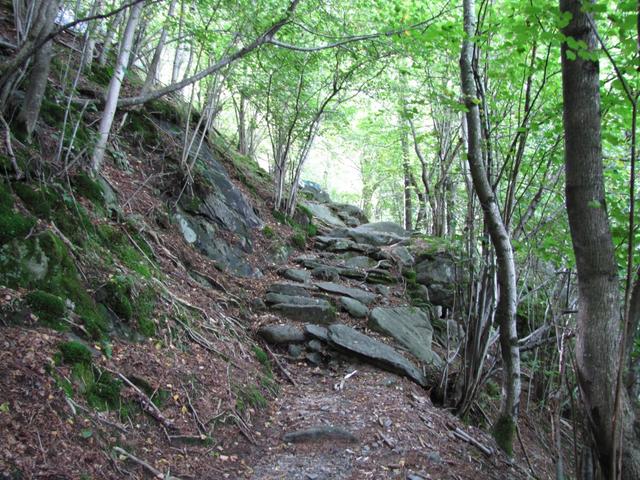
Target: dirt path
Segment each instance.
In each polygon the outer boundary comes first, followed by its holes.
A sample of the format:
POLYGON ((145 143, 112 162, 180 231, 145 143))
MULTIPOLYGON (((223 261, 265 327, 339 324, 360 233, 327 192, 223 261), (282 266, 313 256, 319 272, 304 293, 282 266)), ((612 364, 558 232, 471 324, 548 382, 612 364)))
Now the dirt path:
POLYGON ((294 480, 363 479, 515 479, 528 478, 518 465, 514 465, 502 454, 497 452, 488 457, 477 448, 455 437, 450 428, 460 428, 484 444, 492 447, 493 442, 489 436, 477 429, 465 426, 446 411, 433 406, 425 391, 408 380, 353 361, 344 361, 327 368, 312 368, 302 363, 289 364, 288 368, 298 384, 284 386, 278 398, 273 402, 265 428, 259 435, 263 439, 246 462, 253 471, 251 478, 255 480, 279 479, 294 480), (282 440, 285 434, 317 426, 339 427, 353 434, 358 441, 353 442, 337 439, 312 439, 299 443, 289 443, 282 440), (353 375, 344 381, 347 374, 353 375))

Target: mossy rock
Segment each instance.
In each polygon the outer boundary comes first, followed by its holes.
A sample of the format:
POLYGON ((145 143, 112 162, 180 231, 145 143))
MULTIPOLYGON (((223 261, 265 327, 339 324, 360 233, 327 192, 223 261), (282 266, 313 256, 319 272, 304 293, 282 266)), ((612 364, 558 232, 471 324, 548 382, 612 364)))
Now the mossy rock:
POLYGON ((48 231, 24 240, 14 239, 10 242, 0 247, 0 283, 11 288, 25 288, 33 290, 41 290, 58 297, 64 301, 69 300, 74 306, 75 312, 79 315, 90 334, 95 338, 101 338, 106 331, 107 322, 97 312, 95 303, 84 287, 80 280, 78 271, 67 250, 67 246, 55 235, 48 231))
POLYGON ((26 296, 26 300, 34 313, 43 321, 49 324, 57 324, 65 314, 65 305, 64 300, 57 296, 41 290, 37 290, 32 292, 31 292, 26 296))
POLYGON ((120 318, 127 321, 131 319, 133 314, 133 307, 131 303, 132 286, 132 282, 130 278, 122 276, 116 276, 107 283, 103 288, 105 296, 104 299, 104 303, 109 306, 114 313, 120 318))
POLYGON ((105 199, 104 198, 104 192, 102 186, 85 172, 82 172, 75 175, 71 180, 76 192, 97 205, 104 206, 105 199))
POLYGON ((58 345, 62 355, 62 360, 66 363, 71 365, 80 363, 89 365, 92 361, 92 354, 88 347, 77 341, 69 341, 58 345))

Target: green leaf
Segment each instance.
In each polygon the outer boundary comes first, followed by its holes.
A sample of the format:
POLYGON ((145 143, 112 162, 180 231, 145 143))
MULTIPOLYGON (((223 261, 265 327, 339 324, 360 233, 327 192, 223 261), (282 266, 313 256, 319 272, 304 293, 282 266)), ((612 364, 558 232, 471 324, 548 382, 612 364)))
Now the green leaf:
POLYGON ((92 437, 93 433, 91 429, 83 429, 80 434, 81 434, 81 437, 87 439, 91 437, 92 437))
POLYGON ((0 404, 0 412, 7 413, 9 412, 9 403, 7 402, 3 402, 5 403, 0 404))

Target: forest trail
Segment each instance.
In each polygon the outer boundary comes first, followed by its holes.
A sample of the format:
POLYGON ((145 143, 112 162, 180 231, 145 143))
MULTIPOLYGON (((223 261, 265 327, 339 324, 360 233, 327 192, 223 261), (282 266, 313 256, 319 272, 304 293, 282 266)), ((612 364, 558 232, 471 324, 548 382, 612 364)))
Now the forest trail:
MULTIPOLYGON (((277 269, 282 279, 267 286, 264 305, 258 301, 253 304, 263 312, 258 318, 258 334, 269 343, 270 358, 278 358, 273 367, 283 381, 277 397, 269 407, 263 425, 256 433, 254 446, 246 464, 251 469, 251 479, 321 480, 340 479, 516 479, 533 478, 525 462, 522 449, 518 447, 515 461, 511 460, 498 450, 492 437, 481 430, 465 425, 447 410, 434 406, 428 394, 440 379, 428 377, 438 372, 432 364, 442 365, 439 355, 431 350, 431 326, 427 316, 412 318, 410 334, 416 335, 433 358, 431 368, 424 369, 426 390, 411 375, 410 367, 419 360, 398 342, 407 341, 406 332, 396 331, 383 335, 370 328, 381 312, 392 312, 397 323, 402 323, 401 315, 418 314, 407 291, 407 279, 401 275, 402 261, 411 256, 403 245, 409 244, 408 235, 400 226, 391 224, 366 224, 367 235, 353 235, 354 228, 335 229, 316 238, 313 248, 277 269), (335 336, 335 324, 366 333, 354 342, 372 342, 372 347, 362 350, 335 336), (408 364, 399 368, 385 356, 396 353, 408 364), (423 319, 429 324, 430 334, 424 339, 418 326, 423 319)), ((533 449, 534 468, 544 469, 547 463, 545 452, 533 449)), ((439 344, 434 349, 446 355, 439 344)))

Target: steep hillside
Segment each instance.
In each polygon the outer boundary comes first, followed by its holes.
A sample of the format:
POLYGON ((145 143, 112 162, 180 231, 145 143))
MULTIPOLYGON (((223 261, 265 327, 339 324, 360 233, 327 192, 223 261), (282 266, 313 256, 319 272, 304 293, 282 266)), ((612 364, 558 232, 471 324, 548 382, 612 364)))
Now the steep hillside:
MULTIPOLYGON (((456 325, 439 319, 437 313, 449 307, 461 280, 458 258, 445 245, 412 235, 395 224, 370 224, 357 207, 333 204, 311 186, 293 219, 272 212, 271 178, 252 160, 237 153, 219 133, 196 138, 183 156, 186 106, 174 98, 117 114, 118 129, 102 174, 94 179, 81 169, 95 132, 96 110, 77 106, 67 119, 65 97, 56 93, 56 69, 34 141, 10 139, 2 146, 0 195, 0 342, 0 478, 323 478, 550 478, 551 462, 542 442, 548 435, 531 425, 522 427, 527 450, 516 450, 514 461, 498 450, 489 435, 434 406, 431 397, 441 401, 440 375, 459 333, 456 325), (60 152, 56 147, 62 133, 75 139, 60 152), (13 174, 12 159, 19 163, 23 179, 13 174)), ((80 80, 80 91, 98 96, 109 76, 96 65, 92 75, 80 80)), ((495 401, 487 398, 488 416, 495 414, 495 401)))

